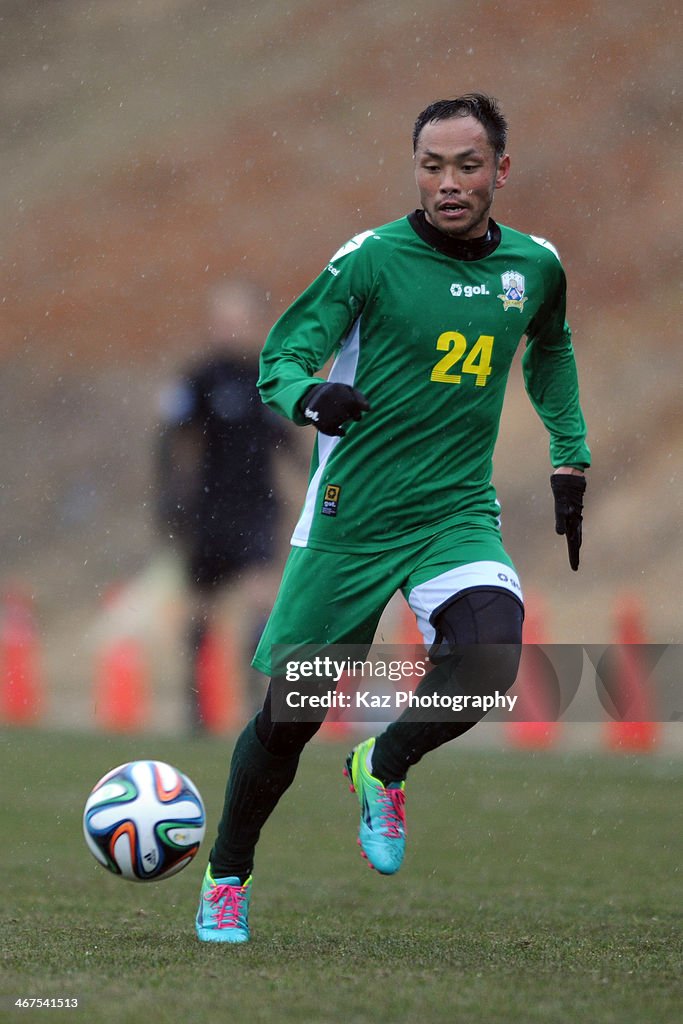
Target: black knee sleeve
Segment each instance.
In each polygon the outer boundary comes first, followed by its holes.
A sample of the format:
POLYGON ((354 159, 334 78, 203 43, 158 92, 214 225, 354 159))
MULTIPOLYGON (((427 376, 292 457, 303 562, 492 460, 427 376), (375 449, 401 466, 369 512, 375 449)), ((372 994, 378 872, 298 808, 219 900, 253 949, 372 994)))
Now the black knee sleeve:
POLYGON ((491 644, 518 644, 522 642, 523 607, 520 601, 507 590, 493 588, 477 587, 463 594, 454 595, 431 615, 431 619, 436 631, 436 636, 433 651, 443 643, 450 645, 491 644))
POLYGON ((449 664, 458 671, 465 687, 476 682, 476 688, 486 693, 492 688, 504 694, 513 684, 516 677, 521 653, 522 629, 524 615, 522 603, 507 590, 479 587, 460 595, 456 595, 433 613, 432 622, 436 631, 435 641, 430 651, 430 658, 436 664, 449 664))

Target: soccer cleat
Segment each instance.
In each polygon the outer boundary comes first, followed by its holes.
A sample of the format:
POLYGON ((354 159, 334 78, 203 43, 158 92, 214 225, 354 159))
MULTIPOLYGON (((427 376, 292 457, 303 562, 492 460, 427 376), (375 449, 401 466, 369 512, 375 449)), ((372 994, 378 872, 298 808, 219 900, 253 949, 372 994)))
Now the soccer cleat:
POLYGON ((405 800, 405 782, 390 783, 385 787, 381 781, 372 775, 372 755, 375 739, 371 738, 356 746, 347 757, 344 773, 350 780, 350 791, 357 794, 361 809, 361 815, 358 842, 362 854, 373 868, 386 875, 398 872, 404 856, 406 831, 404 806, 405 800))
POLYGON ((226 877, 214 879, 209 864, 203 880, 198 911, 195 924, 198 937, 201 941, 212 942, 241 943, 249 941, 250 935, 248 921, 248 916, 252 879, 251 875, 243 885, 237 877, 226 877))

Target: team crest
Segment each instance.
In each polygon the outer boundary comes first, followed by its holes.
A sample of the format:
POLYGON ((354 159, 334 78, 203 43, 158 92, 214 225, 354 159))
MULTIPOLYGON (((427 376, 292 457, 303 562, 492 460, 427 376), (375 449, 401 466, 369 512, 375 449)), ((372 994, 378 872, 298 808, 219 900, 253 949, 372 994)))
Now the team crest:
POLYGON ((503 301, 504 311, 506 311, 510 308, 516 308, 522 311, 527 298, 524 293, 525 291, 525 277, 521 273, 511 270, 502 273, 501 277, 503 293, 496 296, 503 301))

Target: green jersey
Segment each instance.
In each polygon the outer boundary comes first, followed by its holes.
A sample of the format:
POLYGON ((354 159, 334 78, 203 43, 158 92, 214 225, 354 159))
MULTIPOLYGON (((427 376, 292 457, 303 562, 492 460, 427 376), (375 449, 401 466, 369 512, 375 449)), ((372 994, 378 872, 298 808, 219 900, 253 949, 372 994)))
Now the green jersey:
POLYGON ((328 380, 350 384, 362 391, 372 407, 359 421, 350 423, 343 438, 318 434, 304 507, 291 543, 320 549, 362 553, 419 541, 452 526, 497 522, 499 508, 492 482, 492 461, 510 366, 522 337, 527 341, 521 364, 528 394, 549 433, 551 464, 584 467, 590 464, 570 332, 565 320, 565 276, 556 252, 549 242, 491 222, 494 243, 472 248, 460 259, 451 254, 459 248, 415 213, 355 237, 334 255, 326 268, 273 326, 262 354, 259 387, 264 402, 300 425, 306 422, 300 402, 311 386, 321 382, 315 374, 335 355, 328 380))

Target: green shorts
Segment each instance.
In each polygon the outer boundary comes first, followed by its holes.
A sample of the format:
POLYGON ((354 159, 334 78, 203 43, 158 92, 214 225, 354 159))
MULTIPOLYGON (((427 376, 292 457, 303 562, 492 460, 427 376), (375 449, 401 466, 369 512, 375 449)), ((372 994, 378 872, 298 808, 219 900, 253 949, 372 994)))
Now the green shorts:
POLYGON ((271 649, 274 644, 326 648, 333 644, 371 645, 382 613, 396 591, 401 591, 414 613, 426 645, 431 646, 436 635, 432 620, 457 594, 482 586, 510 591, 522 602, 522 593, 515 569, 503 546, 501 535, 495 525, 479 523, 459 526, 420 543, 371 554, 343 553, 300 547, 293 548, 286 563, 278 595, 253 659, 253 667, 271 676, 271 649))

